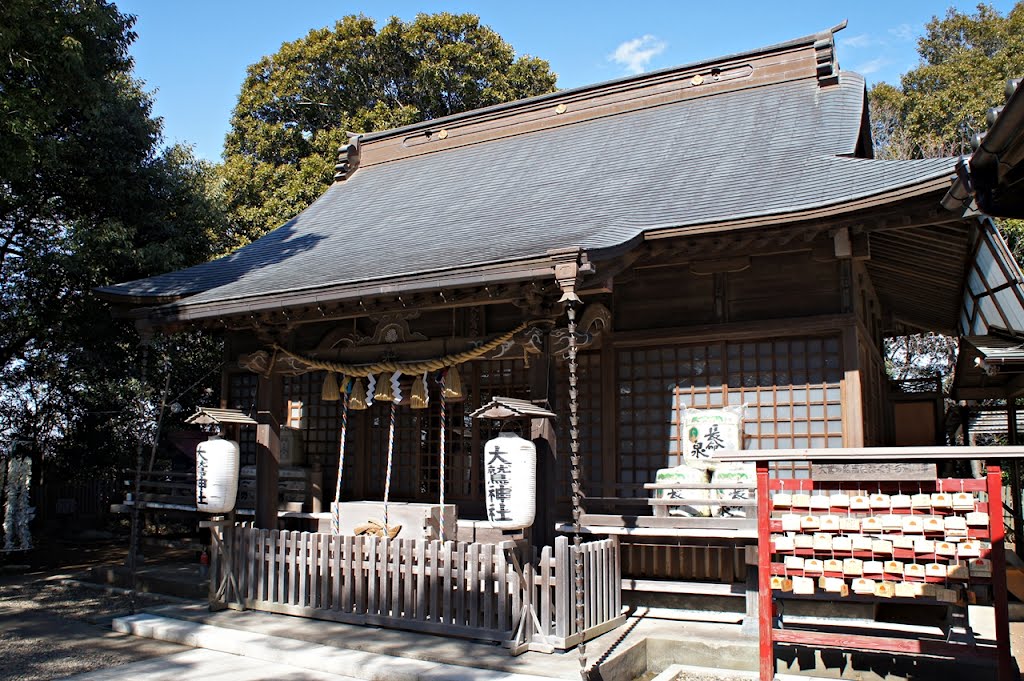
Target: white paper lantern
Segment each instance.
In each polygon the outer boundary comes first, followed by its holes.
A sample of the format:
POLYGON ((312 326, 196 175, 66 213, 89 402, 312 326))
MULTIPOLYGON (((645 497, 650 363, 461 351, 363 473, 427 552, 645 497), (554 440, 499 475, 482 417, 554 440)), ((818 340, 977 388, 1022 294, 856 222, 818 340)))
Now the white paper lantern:
POLYGON ((501 433, 498 437, 487 442, 484 449, 484 466, 486 486, 486 501, 489 522, 495 528, 505 530, 521 529, 531 526, 535 520, 536 506, 536 448, 533 443, 512 433, 501 433))
POLYGON ((240 451, 238 443, 216 437, 199 444, 196 450, 196 495, 197 509, 201 512, 220 514, 230 512, 234 507, 237 495, 240 451))

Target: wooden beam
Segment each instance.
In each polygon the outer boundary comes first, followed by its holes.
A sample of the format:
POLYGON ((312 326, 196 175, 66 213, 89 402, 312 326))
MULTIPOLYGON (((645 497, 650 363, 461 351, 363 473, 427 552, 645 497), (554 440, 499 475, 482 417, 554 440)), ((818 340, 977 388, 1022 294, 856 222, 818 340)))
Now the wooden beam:
POLYGON ((838 331, 857 323, 854 314, 839 314, 733 323, 700 325, 653 330, 631 331, 620 331, 610 338, 615 347, 656 347, 676 343, 697 343, 785 337, 838 331))
POLYGON ((755 450, 720 452, 713 457, 720 461, 897 461, 904 460, 911 461, 992 459, 1007 458, 1024 458, 1024 445, 1014 446, 926 446, 904 447, 850 447, 827 449, 795 449, 755 450))

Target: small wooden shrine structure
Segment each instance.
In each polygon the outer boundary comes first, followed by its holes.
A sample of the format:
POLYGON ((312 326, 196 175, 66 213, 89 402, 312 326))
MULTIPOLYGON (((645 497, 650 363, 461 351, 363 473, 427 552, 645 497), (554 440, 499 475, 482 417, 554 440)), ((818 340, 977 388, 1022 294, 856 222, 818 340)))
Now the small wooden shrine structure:
MULTIPOLYGON (((274 232, 226 257, 189 269, 105 288, 99 293, 129 311, 143 333, 204 329, 226 340, 221 406, 247 411, 259 422, 252 438, 241 432, 244 463, 256 467, 255 520, 233 543, 235 560, 248 561, 243 583, 222 585, 217 597, 271 610, 373 623, 407 620, 422 631, 448 628, 477 637, 485 616, 495 639, 562 648, 618 622, 619 583, 637 592, 745 594, 757 536, 749 521, 659 518, 651 498, 656 471, 682 462, 684 409, 748 405, 742 431, 745 450, 859 448, 893 444, 936 445, 934 427, 918 442, 902 433, 881 350, 884 337, 922 330, 975 338, 1024 333, 1023 277, 991 219, 977 210, 970 171, 954 159, 874 160, 864 78, 838 68, 833 32, 842 26, 770 47, 522 100, 382 132, 354 135, 340 153, 335 182, 314 204, 274 232), (536 422, 529 437, 538 445, 538 516, 529 536, 539 559, 507 552, 504 538, 486 532, 481 445, 495 434, 493 422, 467 417, 498 394, 543 405, 560 417, 552 427, 536 422), (459 517, 458 544, 376 544, 356 549, 354 537, 279 535, 280 470, 306 470, 313 493, 304 513, 328 513, 335 488, 343 499, 455 504, 459 517), (400 403, 342 412, 337 391, 385 373, 396 383, 400 403), (403 574, 356 569, 377 583, 329 580, 353 562, 390 562, 403 574), (444 370, 460 375, 459 398, 442 399, 444 370), (483 587, 450 589, 459 574, 481 575, 483 587), (274 574, 287 562, 297 581, 277 588, 274 574), (551 566, 588 575, 537 577, 551 566), (514 597, 506 586, 513 578, 530 585, 514 597)), ((778 480, 809 476, 807 462, 779 460, 770 465, 778 480)))

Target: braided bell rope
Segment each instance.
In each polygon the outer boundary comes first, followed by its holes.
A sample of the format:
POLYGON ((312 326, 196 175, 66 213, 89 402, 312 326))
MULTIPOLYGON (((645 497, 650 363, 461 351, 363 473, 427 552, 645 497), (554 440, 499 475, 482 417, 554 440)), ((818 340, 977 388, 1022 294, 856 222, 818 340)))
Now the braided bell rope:
POLYGON ((447 415, 444 385, 444 375, 442 374, 439 380, 440 390, 440 399, 439 403, 440 415, 440 435, 439 458, 439 503, 441 507, 440 512, 440 538, 442 542, 446 541, 445 532, 444 514, 445 494, 445 474, 447 415))
POLYGON ((334 504, 332 516, 332 531, 334 535, 340 535, 340 501, 342 485, 342 481, 345 453, 348 413, 348 391, 343 389, 341 392, 341 424, 339 440, 339 459, 334 504))
POLYGON ((427 372, 436 371, 477 359, 512 339, 514 335, 527 328, 527 323, 522 323, 510 331, 476 348, 434 359, 402 362, 396 361, 383 361, 367 365, 357 365, 326 361, 304 356, 290 351, 276 344, 272 346, 274 350, 314 368, 339 373, 351 377, 365 377, 386 372, 400 371, 404 374, 421 374, 427 372))
POLYGON ((392 475, 394 446, 396 425, 396 414, 397 402, 392 399, 390 409, 390 417, 387 454, 386 477, 383 503, 384 527, 389 529, 389 512, 388 508, 392 475))

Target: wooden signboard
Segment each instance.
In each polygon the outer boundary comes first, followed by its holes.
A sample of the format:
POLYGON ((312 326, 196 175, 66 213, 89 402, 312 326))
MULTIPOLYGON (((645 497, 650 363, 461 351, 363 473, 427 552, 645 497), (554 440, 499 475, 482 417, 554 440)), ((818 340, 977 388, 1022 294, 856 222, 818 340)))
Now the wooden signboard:
POLYGON ((830 463, 811 464, 811 477, 816 481, 822 482, 843 481, 906 481, 933 480, 937 479, 936 463, 905 462, 895 463, 864 462, 858 463, 830 463))

